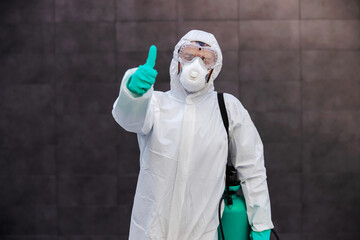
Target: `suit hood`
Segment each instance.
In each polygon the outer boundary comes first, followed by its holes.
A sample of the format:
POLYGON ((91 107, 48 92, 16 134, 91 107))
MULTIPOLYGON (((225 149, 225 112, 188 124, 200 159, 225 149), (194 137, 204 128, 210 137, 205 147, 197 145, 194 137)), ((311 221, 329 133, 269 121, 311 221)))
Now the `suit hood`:
POLYGON ((170 66, 169 70, 170 74, 170 86, 171 90, 170 91, 173 96, 182 100, 185 100, 186 98, 190 98, 194 99, 207 94, 214 91, 214 81, 220 72, 222 65, 222 61, 223 59, 221 50, 219 45, 216 39, 213 34, 204 31, 198 30, 191 30, 181 38, 179 42, 176 45, 173 52, 173 57, 170 66), (200 41, 210 45, 217 53, 218 58, 216 62, 212 73, 208 83, 206 84, 205 88, 197 92, 189 94, 185 90, 179 80, 178 67, 178 61, 179 57, 178 53, 179 49, 184 43, 187 43, 191 41, 200 41))

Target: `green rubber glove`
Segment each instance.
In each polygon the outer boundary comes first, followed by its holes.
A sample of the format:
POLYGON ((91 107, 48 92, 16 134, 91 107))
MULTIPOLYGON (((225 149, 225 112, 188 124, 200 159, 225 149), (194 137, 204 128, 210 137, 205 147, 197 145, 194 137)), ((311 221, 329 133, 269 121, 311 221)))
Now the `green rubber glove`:
POLYGON ((253 240, 269 240, 270 238, 271 229, 267 230, 265 230, 260 232, 252 231, 251 231, 250 235, 250 239, 253 240))
POLYGON ((141 96, 149 90, 154 83, 156 77, 158 73, 157 72, 154 68, 157 54, 157 49, 155 45, 152 45, 149 50, 148 57, 146 62, 144 65, 140 65, 135 73, 131 75, 128 81, 126 86, 131 92, 140 96, 141 96))

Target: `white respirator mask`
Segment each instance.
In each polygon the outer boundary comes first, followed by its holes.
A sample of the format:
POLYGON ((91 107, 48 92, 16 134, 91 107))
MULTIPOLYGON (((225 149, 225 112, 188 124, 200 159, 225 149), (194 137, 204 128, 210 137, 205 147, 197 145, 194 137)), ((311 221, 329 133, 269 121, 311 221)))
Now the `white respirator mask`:
POLYGON ((202 60, 198 57, 191 62, 185 63, 182 63, 182 69, 180 73, 180 81, 183 87, 189 92, 193 93, 201 90, 206 86, 209 70, 202 64, 202 60))

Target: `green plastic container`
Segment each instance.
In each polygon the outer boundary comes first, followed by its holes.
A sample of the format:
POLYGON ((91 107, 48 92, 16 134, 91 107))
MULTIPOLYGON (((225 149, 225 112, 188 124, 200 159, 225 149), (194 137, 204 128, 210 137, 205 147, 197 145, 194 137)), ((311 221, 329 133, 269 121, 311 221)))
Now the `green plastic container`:
MULTIPOLYGON (((228 205, 226 200, 224 201, 225 205, 224 211, 221 220, 224 233, 225 240, 250 240, 249 234, 251 229, 248 220, 246 212, 246 205, 243 196, 237 194, 233 194, 232 197, 233 205, 228 205)), ((230 191, 234 191, 236 192, 240 189, 240 185, 235 186, 230 186, 230 191)), ((221 234, 220 225, 218 228, 218 239, 223 240, 221 234)))

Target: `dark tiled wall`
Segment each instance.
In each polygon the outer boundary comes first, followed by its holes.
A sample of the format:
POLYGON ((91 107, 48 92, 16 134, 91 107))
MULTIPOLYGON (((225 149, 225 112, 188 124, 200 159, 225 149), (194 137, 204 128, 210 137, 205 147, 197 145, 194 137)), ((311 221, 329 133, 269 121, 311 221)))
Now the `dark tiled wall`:
POLYGON ((158 46, 157 68, 159 73, 155 88, 162 91, 169 88, 168 70, 174 45, 189 29, 201 29, 214 33, 224 53, 224 67, 215 83, 217 90, 231 93, 237 96, 249 111, 264 142, 266 163, 275 226, 283 240, 359 239, 360 209, 360 126, 360 0, 229 0, 225 1, 205 0, 178 1, 174 0, 32 0, 4 0, 0 5, 0 238, 8 240, 42 239, 71 240, 102 240, 127 239, 130 212, 137 178, 139 152, 135 135, 124 132, 111 117, 112 104, 118 93, 121 78, 125 70, 144 63, 150 43, 158 46))

